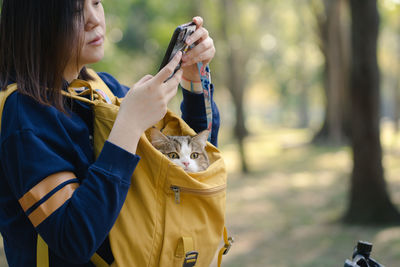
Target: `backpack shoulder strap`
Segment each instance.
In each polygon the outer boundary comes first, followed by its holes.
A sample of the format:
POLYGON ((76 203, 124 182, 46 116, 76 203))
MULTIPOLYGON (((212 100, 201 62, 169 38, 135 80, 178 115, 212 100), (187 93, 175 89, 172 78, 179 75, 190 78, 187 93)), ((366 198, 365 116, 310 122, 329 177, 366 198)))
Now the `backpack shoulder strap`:
POLYGON ((108 99, 111 103, 115 104, 116 102, 117 97, 116 97, 105 83, 96 72, 92 69, 87 69, 88 73, 95 79, 91 81, 89 81, 89 83, 93 89, 94 90, 95 90, 104 97, 107 101, 108 103, 108 99))
POLYGON ((216 266, 220 267, 221 265, 222 260, 222 256, 227 254, 229 251, 231 247, 234 242, 234 238, 232 237, 228 237, 227 230, 226 226, 224 226, 224 231, 223 235, 224 243, 224 247, 220 249, 219 253, 218 254, 218 265, 216 266))
POLYGON ((0 91, 0 131, 1 129, 1 125, 2 115, 5 103, 7 99, 11 94, 17 90, 17 84, 15 83, 10 85, 9 85, 6 90, 0 91))

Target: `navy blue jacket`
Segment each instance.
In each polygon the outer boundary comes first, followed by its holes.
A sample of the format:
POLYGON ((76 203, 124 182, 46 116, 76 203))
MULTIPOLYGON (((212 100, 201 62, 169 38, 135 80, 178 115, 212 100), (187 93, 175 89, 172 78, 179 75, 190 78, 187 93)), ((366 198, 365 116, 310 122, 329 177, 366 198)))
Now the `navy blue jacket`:
MULTIPOLYGON (((4 240, 4 247, 9 266, 36 266, 36 246, 38 232, 49 246, 50 266, 94 266, 88 261, 96 251, 106 259, 111 259, 109 243, 107 236, 117 217, 124 202, 130 183, 130 178, 139 160, 138 156, 130 153, 107 141, 98 159, 94 159, 91 137, 93 120, 90 108, 84 104, 74 101, 69 116, 50 106, 42 106, 29 97, 16 92, 7 99, 3 113, 0 140, 0 231, 4 240), (80 185, 73 194, 71 198, 35 228, 27 217, 32 211, 32 208, 24 212, 18 201, 22 196, 47 176, 62 171, 72 171, 78 178, 80 185)), ((195 94, 183 89, 183 100, 181 105, 182 117, 194 130, 199 131, 207 128, 207 122, 202 94, 195 94)), ((98 73, 116 96, 124 97, 129 88, 122 85, 108 73, 98 73)), ((213 121, 211 142, 216 146, 219 126, 219 114, 216 105, 212 101, 213 121)), ((37 203, 36 207, 47 199, 43 199, 37 203)))

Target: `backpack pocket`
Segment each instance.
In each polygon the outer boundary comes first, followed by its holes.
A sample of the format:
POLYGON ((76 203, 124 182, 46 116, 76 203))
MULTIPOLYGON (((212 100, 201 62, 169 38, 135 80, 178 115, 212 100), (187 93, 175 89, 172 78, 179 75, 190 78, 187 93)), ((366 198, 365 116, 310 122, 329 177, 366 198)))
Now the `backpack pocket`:
POLYGON ((217 173, 223 173, 220 168, 225 168, 224 163, 217 160, 211 164, 207 171, 196 173, 186 173, 179 167, 172 164, 169 166, 164 187, 165 199, 165 212, 164 237, 159 266, 164 266, 164 263, 173 263, 173 266, 182 266, 185 261, 196 260, 196 266, 209 266, 213 259, 218 248, 223 232, 225 217, 226 177, 217 173))

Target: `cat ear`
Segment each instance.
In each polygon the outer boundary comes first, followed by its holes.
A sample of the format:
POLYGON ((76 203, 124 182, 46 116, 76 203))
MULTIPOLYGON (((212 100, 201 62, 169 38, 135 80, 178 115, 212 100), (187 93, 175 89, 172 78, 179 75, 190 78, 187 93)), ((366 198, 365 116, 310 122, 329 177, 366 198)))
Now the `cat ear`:
POLYGON ((154 127, 150 129, 150 132, 151 142, 154 147, 158 149, 166 142, 168 142, 168 138, 158 129, 154 127))
POLYGON ((193 137, 192 138, 192 139, 201 144, 203 148, 206 146, 206 142, 207 142, 210 131, 206 129, 207 130, 204 130, 193 137))

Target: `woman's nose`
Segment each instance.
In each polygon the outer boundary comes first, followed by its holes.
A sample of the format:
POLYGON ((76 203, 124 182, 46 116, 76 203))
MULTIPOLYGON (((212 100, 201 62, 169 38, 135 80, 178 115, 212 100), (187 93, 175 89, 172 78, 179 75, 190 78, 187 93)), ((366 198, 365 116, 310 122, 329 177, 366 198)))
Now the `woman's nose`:
POLYGON ((88 8, 85 13, 85 20, 86 18, 85 25, 85 30, 90 30, 93 28, 97 27, 100 23, 100 15, 96 13, 93 9, 94 8, 88 8))

